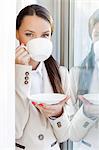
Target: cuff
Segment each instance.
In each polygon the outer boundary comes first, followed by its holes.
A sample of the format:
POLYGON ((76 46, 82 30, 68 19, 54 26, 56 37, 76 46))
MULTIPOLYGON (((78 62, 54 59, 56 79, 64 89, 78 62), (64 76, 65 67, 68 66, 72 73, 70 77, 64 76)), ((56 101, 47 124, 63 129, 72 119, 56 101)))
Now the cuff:
POLYGON ((84 114, 83 109, 83 105, 82 105, 73 118, 71 122, 70 131, 69 135, 70 133, 70 139, 74 141, 78 141, 85 137, 88 132, 95 123, 95 121, 89 118, 84 114))
POLYGON ((66 113, 65 108, 63 108, 63 112, 61 116, 57 118, 55 117, 49 117, 49 120, 51 124, 53 127, 54 128, 59 130, 60 129, 64 127, 65 125, 66 127, 67 122, 70 123, 70 122, 66 113))
POLYGON ((58 141, 58 142, 62 142, 66 141, 69 137, 69 132, 70 122, 68 117, 67 114, 66 110, 65 109, 67 108, 64 107, 64 111, 62 115, 60 117, 56 118, 53 120, 49 118, 49 121, 53 128, 53 131, 58 141))

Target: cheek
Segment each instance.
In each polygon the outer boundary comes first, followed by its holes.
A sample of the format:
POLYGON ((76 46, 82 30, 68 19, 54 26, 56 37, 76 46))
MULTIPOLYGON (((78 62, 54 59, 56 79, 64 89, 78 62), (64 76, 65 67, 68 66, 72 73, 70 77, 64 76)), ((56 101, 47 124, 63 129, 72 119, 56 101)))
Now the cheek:
POLYGON ((26 45, 26 44, 28 41, 28 39, 23 35, 19 35, 19 42, 22 43, 26 45))
POLYGON ((16 35, 17 35, 17 39, 18 39, 20 43, 22 43, 26 45, 26 44, 29 40, 23 32, 19 30, 16 35))

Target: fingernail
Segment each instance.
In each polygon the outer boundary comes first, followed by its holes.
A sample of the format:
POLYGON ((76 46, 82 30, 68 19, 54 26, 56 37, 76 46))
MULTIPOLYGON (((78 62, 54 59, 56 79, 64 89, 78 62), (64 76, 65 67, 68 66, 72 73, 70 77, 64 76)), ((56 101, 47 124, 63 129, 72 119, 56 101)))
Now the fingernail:
POLYGON ((32 101, 32 104, 35 105, 36 105, 36 102, 32 101))
POLYGON ((40 103, 39 106, 43 107, 45 105, 42 103, 40 103))

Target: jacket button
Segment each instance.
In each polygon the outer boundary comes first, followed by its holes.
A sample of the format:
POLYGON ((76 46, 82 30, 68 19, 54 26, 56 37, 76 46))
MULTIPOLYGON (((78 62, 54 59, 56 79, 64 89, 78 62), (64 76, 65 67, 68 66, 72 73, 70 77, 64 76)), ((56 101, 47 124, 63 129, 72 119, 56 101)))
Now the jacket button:
POLYGON ((41 134, 38 136, 39 140, 43 140, 44 139, 44 135, 42 134, 41 134))
POLYGON ((85 128, 89 125, 89 122, 85 122, 83 125, 84 129, 85 128))
POLYGON ((26 75, 25 80, 28 80, 30 78, 27 76, 26 75))
POLYGON ((26 84, 28 84, 28 81, 23 82, 26 84))
POLYGON ((28 76, 29 74, 29 72, 25 72, 25 75, 28 76))
POLYGON ((61 122, 57 122, 57 125, 60 129, 61 125, 62 127, 61 122))

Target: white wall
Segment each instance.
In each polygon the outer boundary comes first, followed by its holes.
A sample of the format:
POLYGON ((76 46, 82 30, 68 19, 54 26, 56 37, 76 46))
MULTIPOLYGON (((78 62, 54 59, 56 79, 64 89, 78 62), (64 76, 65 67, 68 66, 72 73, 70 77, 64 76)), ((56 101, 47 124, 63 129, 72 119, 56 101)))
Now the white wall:
POLYGON ((26 6, 31 4, 35 4, 36 2, 36 0, 16 0, 16 13, 17 15, 19 11, 26 6))
POLYGON ((14 142, 15 136, 15 97, 14 95, 15 91, 14 84, 15 86, 14 74, 15 58, 14 60, 15 48, 15 20, 16 16, 15 11, 16 10, 15 5, 15 0, 10 0, 10 2, 5 0, 2 0, 0 4, 0 150, 14 150, 15 140, 14 142))
MULTIPOLYGON (((37 3, 37 0, 16 0, 16 16, 17 16, 21 9, 28 5, 35 4, 37 3)), ((16 48, 19 44, 19 43, 17 39, 16 40, 16 48)))

